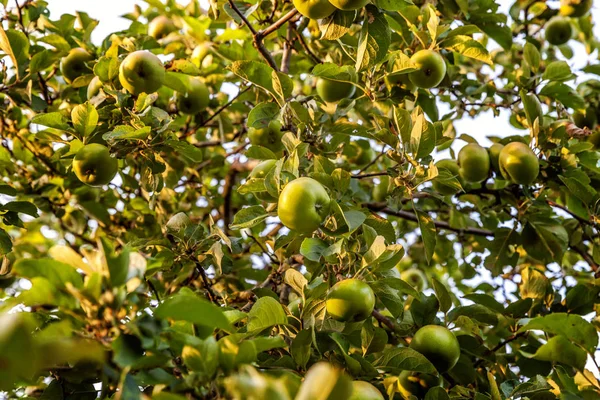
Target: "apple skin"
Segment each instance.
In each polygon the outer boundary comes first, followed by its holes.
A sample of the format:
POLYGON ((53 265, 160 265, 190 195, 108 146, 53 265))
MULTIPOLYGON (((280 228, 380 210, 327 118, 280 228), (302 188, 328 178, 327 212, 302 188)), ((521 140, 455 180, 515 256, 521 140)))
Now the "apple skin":
POLYGON ((324 78, 319 78, 317 82, 316 89, 319 96, 325 101, 330 103, 334 103, 346 98, 349 98, 353 96, 357 88, 352 84, 348 82, 344 82, 336 81, 324 78))
POLYGON ((90 82, 87 89, 87 99, 89 100, 93 97, 97 95, 102 87, 103 87, 103 83, 100 81, 99 77, 95 76, 90 82))
POLYGON ((458 156, 459 174, 465 182, 472 183, 477 183, 483 181, 488 177, 490 168, 490 158, 486 149, 475 143, 469 143, 460 150, 458 156))
POLYGON ((490 161, 491 167, 496 174, 498 175, 500 174, 499 161, 500 152, 504 147, 502 144, 498 143, 494 143, 493 145, 488 148, 488 150, 490 161))
POLYGON ((360 9, 366 6, 371 0, 329 0, 332 5, 341 10, 347 11, 351 11, 360 9))
POLYGON ((424 398, 430 389, 437 386, 441 386, 441 381, 440 377, 434 375, 415 372, 407 371, 402 371, 399 376, 398 383, 398 388, 401 394, 406 398, 412 395, 420 399, 424 398))
POLYGON ((176 102, 178 110, 185 114, 194 115, 203 111, 207 108, 210 98, 208 89, 203 81, 195 77, 189 79, 189 89, 186 94, 177 92, 176 97, 176 102))
POLYGON ((409 74, 409 79, 415 86, 427 89, 437 87, 442 81, 446 74, 446 65, 442 56, 437 52, 430 50, 420 50, 411 57, 411 61, 417 69, 409 74))
POLYGON ((536 179, 539 173, 539 163, 538 159, 531 149, 525 144, 521 142, 513 142, 506 145, 500 153, 499 160, 499 165, 501 172, 505 179, 509 180, 516 184, 531 185, 536 179))
POLYGON ((60 70, 66 82, 70 83, 78 77, 91 72, 91 70, 86 63, 93 60, 95 58, 83 48, 74 48, 69 51, 68 55, 61 59, 60 70))
POLYGON ((331 15, 337 9, 327 0, 293 0, 293 4, 295 8, 299 11, 299 13, 308 18, 316 20, 325 18, 331 15))
POLYGON ((102 186, 109 183, 113 179, 117 172, 118 168, 118 162, 116 158, 111 157, 108 148, 100 144, 93 143, 83 146, 77 153, 74 158, 72 167, 75 174, 80 181, 91 186, 102 186))
MULTIPOLYGON (((439 193, 443 195, 452 195, 457 193, 461 190, 454 187, 439 180, 434 179, 432 182, 433 189, 439 193)), ((438 169, 444 169, 448 170, 451 174, 455 175, 460 182, 459 169, 458 165, 455 160, 449 159, 445 159, 439 161, 435 164, 438 169)))
POLYGON ((362 281, 357 279, 346 279, 335 284, 330 290, 327 296, 326 305, 328 315, 334 319, 343 322, 358 322, 363 321, 371 315, 375 305, 375 295, 369 285, 362 281))
POLYGON ((153 19, 148 25, 148 35, 158 40, 166 36, 177 29, 175 25, 171 19, 165 16, 161 15, 153 19))
POLYGON ((359 140, 354 143, 351 143, 351 146, 356 150, 356 154, 352 156, 348 157, 348 161, 354 165, 359 166, 363 166, 371 162, 374 157, 374 152, 369 141, 367 140, 359 140))
POLYGON ((317 181, 308 177, 302 177, 289 182, 284 188, 280 194, 278 202, 278 215, 283 225, 290 229, 301 233, 308 234, 314 232, 321 224, 329 211, 329 206, 330 198, 325 188, 317 181))
POLYGON ((583 16, 589 12, 593 4, 593 0, 561 0, 560 13, 561 15, 578 18, 583 16))
POLYGON ((417 291, 421 291, 427 287, 427 279, 425 274, 420 269, 414 268, 410 268, 405 270, 400 273, 400 278, 414 287, 417 291))
POLYGON ((456 365, 460 356, 460 346, 458 340, 452 332, 443 326, 435 325, 426 325, 419 329, 415 334, 410 344, 410 348, 417 351, 426 357, 436 368, 441 373, 446 372, 456 365))
POLYGON ((252 145, 255 145, 265 147, 275 152, 281 151, 284 147, 281 139, 283 135, 281 131, 282 125, 279 120, 274 120, 269 122, 268 126, 263 128, 258 128, 250 127, 248 130, 248 137, 252 145))
POLYGON ((119 72, 119 80, 124 88, 133 95, 138 95, 142 93, 152 93, 157 91, 163 84, 165 77, 165 69, 162 63, 158 57, 149 51, 140 50, 129 54, 120 65, 119 72))
MULTIPOLYGON (((249 178, 260 178, 264 179, 267 174, 276 166, 277 160, 267 160, 261 162, 253 169, 249 175, 249 178)), ((266 190, 263 192, 254 192, 253 194, 259 199, 266 202, 271 203, 275 203, 278 199, 269 194, 266 190)))
POLYGON ((595 111, 593 107, 588 107, 583 113, 578 111, 573 114, 573 121, 577 127, 582 128, 586 127, 593 130, 597 123, 597 117, 595 111))
POLYGON ((567 43, 571 39, 572 35, 572 27, 570 22, 568 18, 560 16, 556 16, 547 21, 544 27, 545 29, 545 38, 550 44, 555 45, 561 45, 567 43))
POLYGON ((373 385, 368 382, 364 381, 352 381, 352 394, 348 400, 384 400, 384 397, 378 389, 373 385))

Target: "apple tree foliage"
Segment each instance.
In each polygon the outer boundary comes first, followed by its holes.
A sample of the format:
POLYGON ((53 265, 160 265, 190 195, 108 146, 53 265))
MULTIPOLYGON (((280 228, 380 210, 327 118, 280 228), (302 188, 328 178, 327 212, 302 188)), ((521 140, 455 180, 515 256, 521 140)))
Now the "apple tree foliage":
POLYGON ((504 15, 493 0, 373 0, 353 11, 337 10, 320 21, 303 17, 289 0, 210 0, 206 10, 195 0, 188 5, 150 0, 125 16, 130 26, 95 43, 90 36, 100 22, 84 12, 51 16, 45 0, 0 1, 0 257, 0 396, 53 399, 341 399, 350 396, 350 381, 370 381, 386 399, 410 398, 399 384, 399 376, 427 374, 441 385, 425 390, 425 399, 600 399, 596 353, 600 323, 599 151, 596 131, 600 108, 600 63, 593 60, 599 47, 585 2, 514 0, 504 15), (532 149, 540 170, 531 184, 516 184, 496 169, 476 162, 457 169, 436 167, 439 158, 457 158, 456 150, 485 138, 496 143, 522 142, 532 149), (300 233, 281 226, 276 200, 288 182, 307 176, 323 185, 330 199, 318 230, 300 233), (336 282, 351 278, 365 282, 375 294, 375 307, 365 320, 341 322, 327 314, 326 296, 336 282), (122 88, 118 68, 127 55, 140 49, 158 55, 166 70, 158 91, 132 95, 122 88), (459 362, 448 371, 437 371, 430 359, 408 346, 417 330, 426 325, 448 326, 460 343, 459 362), (110 184, 93 187, 81 182, 73 171, 73 158, 84 145, 106 145, 119 170, 110 184), (420 70, 410 56, 426 48, 440 56, 447 70, 436 88, 416 88, 407 78, 420 70), (457 132, 454 121, 478 117, 484 111, 506 119, 521 133, 515 136, 480 124, 470 132, 457 132), (206 108, 183 114, 178 97, 191 90, 195 78, 203 82, 211 96, 206 108), (61 67, 61 61, 76 47, 86 58, 76 72, 61 67), (464 168, 480 169, 486 179, 469 183, 460 178, 464 168), (317 79, 333 81, 333 92, 317 94, 317 79), (272 159, 272 169, 249 176, 257 164, 272 159), (550 44, 545 26, 551 18, 563 18, 552 28, 550 44), (250 139, 263 131, 273 135, 270 140, 250 139))

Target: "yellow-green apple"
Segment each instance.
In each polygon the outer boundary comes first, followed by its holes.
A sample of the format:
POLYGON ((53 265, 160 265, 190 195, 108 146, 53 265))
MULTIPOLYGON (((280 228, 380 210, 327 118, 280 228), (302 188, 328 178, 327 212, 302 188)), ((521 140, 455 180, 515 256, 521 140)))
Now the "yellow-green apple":
POLYGON ((421 88, 433 88, 438 86, 446 75, 446 65, 443 57, 439 53, 432 50, 420 50, 411 57, 411 61, 415 68, 417 69, 409 74, 409 78, 414 85, 421 88))
POLYGON ((61 59, 60 70, 66 82, 70 83, 78 77, 91 72, 91 67, 87 64, 95 58, 90 53, 82 48, 72 48, 66 56, 61 59))
MULTIPOLYGON (((266 160, 261 162, 255 166, 249 175, 249 178, 260 178, 264 179, 267 174, 276 166, 277 161, 272 159, 270 160, 266 160)), ((256 192, 252 193, 259 199, 271 203, 277 202, 278 199, 274 197, 266 191, 256 192)))
POLYGON ((568 18, 561 16, 556 16, 547 21, 544 27, 545 29, 545 38, 550 44, 555 45, 561 45, 567 43, 571 39, 572 35, 572 28, 571 23, 568 18))
POLYGON ((72 168, 75 174, 80 181, 91 186, 101 186, 107 184, 113 179, 117 172, 118 168, 118 162, 116 158, 112 158, 107 147, 97 143, 93 143, 84 146, 77 152, 73 160, 72 168))
POLYGON ((459 174, 464 181, 470 183, 475 183, 483 181, 488 177, 490 168, 490 158, 486 149, 475 143, 469 143, 460 150, 458 156, 459 174))
POLYGON ((337 8, 341 10, 348 11, 357 10, 366 6, 371 0, 329 0, 331 4, 332 4, 337 8))
POLYGON ((210 99, 208 90, 204 82, 200 78, 194 77, 189 79, 189 85, 187 93, 183 93, 177 92, 176 97, 176 102, 178 110, 184 113, 193 115, 204 111, 207 107, 210 99))
POLYGON ((531 185, 536 179, 539 173, 539 163, 538 159, 529 146, 521 142, 513 142, 504 146, 499 156, 499 167, 501 172, 505 179, 509 180, 516 184, 531 185))
POLYGON ((156 39, 160 39, 166 36, 177 29, 173 21, 169 18, 163 15, 156 17, 148 24, 148 35, 156 39))
POLYGON ((330 198, 325 188, 317 181, 308 177, 301 177, 290 182, 283 188, 278 201, 278 215, 283 225, 292 230, 306 234, 311 233, 319 227, 329 212, 329 208, 330 198))
POLYGON ((381 392, 373 385, 371 383, 364 381, 353 381, 352 386, 352 394, 348 400, 383 400, 385 399, 381 392))
POLYGON ((165 69, 160 59, 150 51, 140 50, 131 53, 124 59, 119 68, 119 80, 123 87, 130 93, 134 95, 138 95, 142 93, 152 93, 158 90, 162 85, 165 78, 165 69))
POLYGON ((327 0, 293 0, 293 6, 297 9, 299 13, 308 18, 316 20, 325 18, 331 15, 337 9, 327 0))
POLYGON ((344 322, 357 322, 362 321, 369 317, 373 311, 375 304, 375 296, 373 291, 368 284, 358 279, 347 279, 337 283, 332 287, 327 296, 326 305, 327 312, 333 319, 344 322))
POLYGON ((100 77, 95 76, 90 82, 88 85, 87 92, 87 99, 90 100, 90 99, 98 94, 103 85, 99 78, 100 77))
POLYGON ((282 123, 278 120, 272 120, 266 127, 260 128, 250 127, 248 130, 248 137, 252 145, 255 145, 265 147, 275 152, 279 152, 284 147, 281 139, 283 135, 282 130, 282 123))
POLYGON ((456 365, 460 356, 460 345, 455 335, 445 327, 437 325, 426 325, 419 329, 415 334, 410 343, 410 347, 425 356, 436 368, 438 372, 442 373, 447 371, 456 365))

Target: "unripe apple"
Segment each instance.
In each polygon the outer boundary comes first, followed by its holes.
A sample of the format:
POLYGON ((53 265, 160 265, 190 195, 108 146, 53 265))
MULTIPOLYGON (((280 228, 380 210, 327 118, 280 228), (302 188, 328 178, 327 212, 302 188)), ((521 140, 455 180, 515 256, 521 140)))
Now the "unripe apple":
POLYGON ((593 107, 588 107, 585 112, 577 111, 573 114, 573 120, 576 126, 582 129, 586 127, 590 129, 594 129, 597 123, 597 118, 596 113, 593 107))
POLYGON ((176 97, 176 102, 178 110, 186 114, 194 115, 203 111, 207 108, 209 101, 209 92, 203 81, 196 77, 194 77, 189 79, 189 85, 188 92, 184 94, 177 92, 176 97))
POLYGON ((352 386, 352 396, 347 400, 384 400, 384 397, 380 391, 373 385, 368 382, 364 381, 353 381, 352 386))
POLYGON ((475 143, 469 143, 460 150, 458 156, 459 174, 465 182, 472 183, 477 183, 486 179, 489 175, 490 163, 489 155, 486 149, 475 143))
POLYGON ((103 87, 103 83, 100 81, 99 77, 95 76, 90 82, 87 89, 87 99, 89 100, 93 97, 97 95, 102 87, 103 87))
POLYGON ((161 15, 153 19, 148 25, 148 35, 158 40, 166 36, 177 29, 173 21, 169 18, 165 16, 161 15))
POLYGON ((367 140, 359 140, 355 142, 351 142, 352 150, 355 153, 347 158, 350 163, 360 167, 365 165, 372 161, 374 157, 374 152, 369 141, 367 140))
POLYGON ((165 78, 165 69, 162 63, 158 57, 149 51, 140 50, 129 54, 120 65, 119 72, 119 80, 124 88, 130 93, 134 95, 138 95, 142 93, 152 93, 158 90, 162 85, 165 78))
POLYGON ((409 371, 402 371, 399 376, 398 383, 398 389, 404 398, 408 398, 411 396, 421 399, 425 398, 428 391, 432 388, 437 386, 441 386, 442 382, 440 377, 434 375, 409 371))
POLYGON ((572 27, 570 22, 568 18, 560 16, 556 16, 547 21, 544 27, 545 29, 545 37, 548 42, 553 45, 561 45, 567 43, 571 39, 572 33, 572 27))
POLYGON ((373 311, 375 304, 375 296, 370 286, 364 282, 358 279, 346 279, 335 284, 328 293, 326 303, 327 313, 334 319, 343 322, 357 322, 362 321, 369 317, 373 311))
POLYGON ((427 287, 427 278, 425 274, 420 269, 414 268, 410 268, 405 270, 400 273, 400 278, 414 287, 417 291, 421 291, 427 287))
POLYGON ((80 181, 91 186, 101 186, 107 184, 113 179, 117 172, 118 168, 118 162, 116 158, 111 157, 108 148, 100 144, 93 143, 83 146, 74 157, 72 166, 75 174, 80 181))
POLYGON ((505 147, 502 144, 498 143, 494 143, 493 145, 488 148, 488 151, 490 159, 490 163, 493 170, 496 174, 500 174, 501 173, 499 167, 499 158, 501 150, 505 147))
POLYGON ((583 16, 588 13, 591 8, 593 4, 593 0, 561 0, 560 13, 561 15, 578 18, 583 16))
MULTIPOLYGON (((443 195, 452 195, 457 193, 461 190, 441 180, 435 178, 432 182, 433 189, 439 193, 443 195)), ((456 177, 460 181, 459 171, 459 167, 456 161, 451 159, 446 159, 438 161, 435 165, 439 169, 444 169, 456 177)))
POLYGON ((460 356, 460 346, 458 340, 452 332, 443 326, 435 325, 426 325, 419 329, 415 334, 410 344, 410 348, 417 351, 426 357, 436 368, 438 372, 442 373, 447 371, 456 365, 460 356))
POLYGON ((91 72, 91 68, 87 64, 88 62, 93 60, 95 58, 83 48, 74 48, 69 51, 68 55, 61 59, 60 70, 66 82, 70 83, 78 77, 91 72))
POLYGON ((411 62, 416 66, 416 71, 411 72, 409 75, 411 82, 418 87, 423 88, 433 88, 438 86, 442 81, 446 74, 446 65, 442 56, 438 53, 432 50, 420 50, 411 57, 411 62))
POLYGON ((317 181, 308 177, 301 177, 290 182, 283 188, 278 201, 278 215, 283 225, 290 229, 301 233, 308 234, 314 232, 321 224, 329 211, 329 206, 330 198, 325 188, 317 181))
POLYGON ((308 18, 316 20, 325 18, 331 15, 337 9, 327 0, 293 0, 293 6, 297 9, 299 13, 308 18))
MULTIPOLYGON (((249 178, 260 178, 264 179, 267 174, 277 165, 277 161, 272 159, 263 161, 256 166, 249 175, 249 178)), ((259 199, 271 203, 275 203, 278 199, 269 194, 266 190, 263 192, 256 192, 252 193, 259 199)))
POLYGON ((366 6, 371 0, 329 0, 332 5, 341 10, 349 11, 357 10, 366 6))
POLYGON ((509 180, 516 184, 531 185, 536 179, 539 173, 539 163, 538 159, 529 146, 521 142, 513 142, 506 145, 500 153, 499 160, 499 164, 500 170, 505 179, 509 180))
POLYGON ((193 63, 198 67, 200 67, 204 58, 208 55, 211 50, 211 44, 207 42, 208 43, 203 43, 196 46, 193 51, 190 59, 192 63, 193 63))
POLYGON ((279 152, 284 147, 281 139, 283 135, 281 130, 282 126, 281 122, 278 120, 272 120, 266 127, 258 128, 250 127, 248 130, 248 137, 252 145, 255 145, 265 147, 275 152, 279 152))
MULTIPOLYGON (((352 83, 348 82, 337 81, 325 78, 318 78, 316 87, 317 93, 324 101, 334 103, 332 102, 337 102, 345 98, 350 98, 354 95, 356 88, 352 83)), ((356 76, 351 67, 342 67, 347 70, 354 83, 356 76)))

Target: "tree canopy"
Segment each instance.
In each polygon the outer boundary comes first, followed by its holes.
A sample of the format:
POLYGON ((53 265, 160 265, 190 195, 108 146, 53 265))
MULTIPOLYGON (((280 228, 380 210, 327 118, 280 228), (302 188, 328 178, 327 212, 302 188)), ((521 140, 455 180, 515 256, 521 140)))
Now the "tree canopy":
POLYGON ((100 22, 73 5, 73 14, 51 15, 44 0, 0 1, 0 259, 0 398, 87 399, 266 399, 271 400, 356 399, 599 399, 600 391, 597 356, 600 303, 600 164, 600 68, 590 0, 513 0, 505 15, 494 0, 209 0, 203 9, 198 1, 148 0, 124 16, 131 24, 96 43, 90 37, 100 22), (457 132, 455 122, 490 112, 508 121, 521 134, 501 133, 479 124, 473 132, 457 132))

